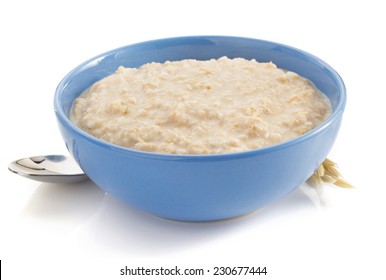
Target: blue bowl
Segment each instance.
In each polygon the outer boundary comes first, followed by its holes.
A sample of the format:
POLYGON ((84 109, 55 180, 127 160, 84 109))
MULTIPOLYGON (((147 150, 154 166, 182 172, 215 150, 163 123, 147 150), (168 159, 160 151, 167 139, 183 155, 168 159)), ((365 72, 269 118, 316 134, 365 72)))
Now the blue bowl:
POLYGON ((318 58, 301 50, 281 44, 256 39, 224 36, 193 36, 162 39, 135 44, 112 50, 84 62, 69 73, 60 83, 57 88, 54 101, 54 106, 60 130, 69 151, 90 179, 108 193, 144 211, 166 218, 185 221, 209 221, 230 218, 242 215, 264 206, 282 197, 295 189, 307 179, 326 157, 334 143, 340 126, 346 100, 345 86, 339 75, 329 65, 318 58), (332 115, 319 126, 299 137, 273 146, 244 152, 213 155, 177 155, 152 153, 121 147, 98 139, 77 128, 69 119, 69 114, 72 103, 85 89, 98 80, 114 72, 118 66, 137 67, 149 62, 160 62, 187 59, 205 60, 222 56, 239 57, 265 62, 271 61, 281 68, 293 71, 309 79, 330 99, 333 109, 332 115))

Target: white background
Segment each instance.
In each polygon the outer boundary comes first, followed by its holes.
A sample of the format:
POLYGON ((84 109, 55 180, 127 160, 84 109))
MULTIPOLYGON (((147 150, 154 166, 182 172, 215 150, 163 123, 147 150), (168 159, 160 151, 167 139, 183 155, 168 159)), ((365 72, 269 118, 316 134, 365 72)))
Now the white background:
MULTIPOLYGON (((118 275, 121 268, 142 266, 150 268, 165 267, 198 268, 211 269, 215 266, 267 266, 268 276, 239 276, 234 279, 385 279, 385 181, 385 124, 385 77, 386 49, 384 27, 386 23, 382 1, 212 1, 208 0, 182 1, 46 1, 2 1, 0 5, 0 87, 1 91, 0 200, 0 255, 3 279, 161 279, 156 277, 131 277, 118 275), (302 49, 318 56, 334 67, 342 76, 347 86, 348 100, 340 135, 329 157, 338 163, 345 178, 357 186, 355 190, 347 190, 326 186, 318 190, 304 185, 281 201, 245 217, 223 222, 200 224, 179 223, 160 219, 138 212, 106 195, 91 183, 75 185, 50 185, 27 180, 9 172, 7 166, 10 161, 26 156, 66 152, 53 112, 53 96, 56 86, 65 74, 85 60, 98 54, 117 47, 146 40, 185 35, 202 35, 206 34, 244 36, 276 41, 302 49)), ((173 277, 177 279, 212 279, 209 274, 199 277, 173 277)))

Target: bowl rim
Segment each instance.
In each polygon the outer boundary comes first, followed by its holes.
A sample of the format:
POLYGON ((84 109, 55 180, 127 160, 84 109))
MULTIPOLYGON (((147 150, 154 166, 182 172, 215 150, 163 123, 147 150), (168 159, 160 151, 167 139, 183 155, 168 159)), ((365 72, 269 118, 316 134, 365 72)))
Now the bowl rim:
POLYGON ((297 48, 287 45, 267 40, 247 37, 233 36, 209 35, 197 35, 193 36, 186 36, 163 38, 150 40, 127 45, 104 52, 89 59, 83 62, 69 72, 62 79, 56 88, 54 98, 54 110, 57 117, 64 126, 73 131, 82 138, 100 147, 117 151, 127 154, 131 156, 167 160, 227 160, 248 157, 265 154, 278 151, 301 143, 322 132, 335 122, 335 120, 341 117, 345 108, 347 98, 346 87, 341 77, 336 70, 324 61, 312 54, 297 48), (64 110, 60 100, 60 96, 68 81, 74 74, 87 65, 106 56, 124 49, 131 47, 155 43, 159 43, 176 40, 193 40, 196 39, 214 39, 247 40, 276 45, 288 49, 295 51, 310 58, 328 70, 336 81, 339 89, 339 99, 335 109, 329 117, 316 127, 305 133, 297 137, 272 145, 256 149, 237 152, 214 154, 174 154, 143 151, 117 145, 98 138, 84 131, 72 123, 64 110))

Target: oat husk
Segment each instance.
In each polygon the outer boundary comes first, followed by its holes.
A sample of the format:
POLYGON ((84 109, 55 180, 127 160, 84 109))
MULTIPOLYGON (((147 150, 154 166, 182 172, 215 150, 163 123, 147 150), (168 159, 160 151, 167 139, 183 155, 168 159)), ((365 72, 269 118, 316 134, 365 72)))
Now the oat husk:
POLYGON ((333 184, 339 187, 346 188, 353 188, 353 185, 344 179, 338 169, 338 165, 334 162, 329 159, 326 158, 323 162, 314 172, 307 181, 310 185, 319 186, 320 186, 324 183, 331 184, 333 184))

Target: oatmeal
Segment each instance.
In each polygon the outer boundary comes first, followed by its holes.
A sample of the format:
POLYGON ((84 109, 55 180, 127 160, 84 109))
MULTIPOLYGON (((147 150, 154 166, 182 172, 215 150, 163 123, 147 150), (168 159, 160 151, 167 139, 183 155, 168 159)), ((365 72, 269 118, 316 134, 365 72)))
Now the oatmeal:
POLYGON ((72 122, 91 135, 117 145, 145 151, 176 154, 215 154, 236 152, 260 148, 283 142, 301 135, 314 128, 331 114, 331 106, 329 100, 306 79, 295 73, 278 68, 272 63, 260 63, 254 60, 248 60, 241 58, 230 59, 226 57, 203 61, 190 59, 171 62, 146 64, 138 68, 129 68, 119 67, 115 73, 95 83, 74 102, 71 115, 72 122))

